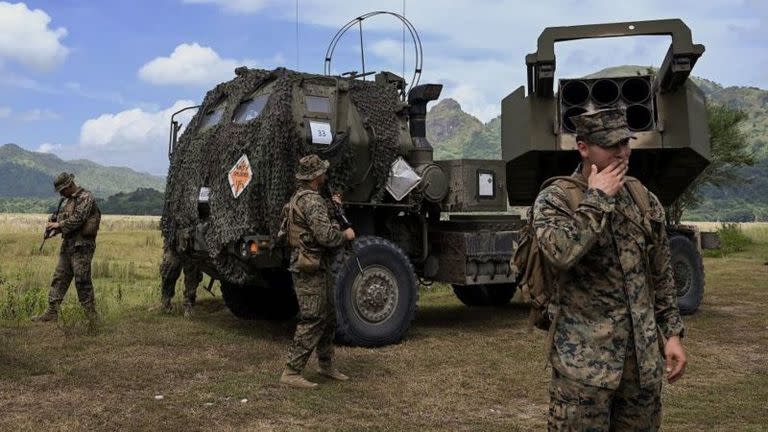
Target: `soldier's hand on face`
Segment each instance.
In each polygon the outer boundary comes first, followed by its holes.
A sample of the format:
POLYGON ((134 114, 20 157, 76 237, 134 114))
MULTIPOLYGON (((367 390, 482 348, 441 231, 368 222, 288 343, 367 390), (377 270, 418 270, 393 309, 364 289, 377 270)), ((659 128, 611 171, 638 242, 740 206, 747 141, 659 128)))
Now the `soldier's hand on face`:
POLYGON ((342 198, 340 194, 336 193, 334 193, 331 198, 333 202, 337 204, 338 205, 342 205, 342 198))
POLYGON ((628 163, 621 161, 615 161, 599 172, 595 164, 591 165, 591 171, 588 180, 588 184, 589 188, 601 190, 610 197, 615 196, 624 185, 624 177, 628 170, 628 163))
POLYGON ((671 384, 678 380, 684 373, 687 362, 686 356, 679 337, 677 336, 672 336, 667 341, 665 345, 665 369, 668 381, 671 384))
POLYGON ((354 240, 355 236, 355 233, 353 229, 351 228, 346 228, 348 229, 344 230, 344 235, 347 240, 350 241, 354 240))

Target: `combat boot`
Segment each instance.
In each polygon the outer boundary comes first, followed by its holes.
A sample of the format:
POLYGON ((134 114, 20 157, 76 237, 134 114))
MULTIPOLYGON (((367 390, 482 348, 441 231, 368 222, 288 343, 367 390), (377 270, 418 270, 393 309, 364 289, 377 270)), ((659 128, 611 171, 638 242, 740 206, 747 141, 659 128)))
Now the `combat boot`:
POLYGON ((183 306, 183 316, 186 318, 192 318, 193 316, 193 307, 191 304, 185 303, 183 306))
POLYGON ((94 330, 98 327, 99 319, 98 314, 95 308, 95 305, 91 303, 83 306, 85 315, 87 322, 88 327, 90 330, 94 330))
POLYGON ((339 371, 333 366, 319 366, 318 373, 323 376, 332 379, 340 381, 345 381, 349 380, 349 377, 339 371))
POLYGON ((171 298, 167 297, 163 297, 161 300, 160 309, 160 311, 166 314, 168 314, 172 313, 173 309, 172 302, 171 298))
POLYGON ((58 309, 55 305, 50 305, 47 309, 43 314, 32 317, 31 320, 35 322, 46 322, 57 321, 58 317, 58 309))
POLYGON ((304 378, 300 373, 293 370, 287 367, 283 372, 280 379, 281 384, 293 387, 307 389, 313 389, 319 385, 304 378))

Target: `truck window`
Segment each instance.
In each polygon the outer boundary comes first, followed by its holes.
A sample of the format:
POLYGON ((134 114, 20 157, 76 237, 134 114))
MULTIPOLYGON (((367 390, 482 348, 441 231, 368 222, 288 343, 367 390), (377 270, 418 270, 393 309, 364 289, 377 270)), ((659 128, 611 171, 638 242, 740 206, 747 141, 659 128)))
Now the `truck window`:
POLYGON ((225 104, 220 104, 212 110, 206 113, 201 125, 200 132, 204 131, 216 125, 220 122, 224 112, 225 108, 225 104))
POLYGON ((323 113, 330 114, 330 101, 328 97, 309 96, 305 96, 306 108, 308 112, 323 113))
POLYGON ((264 95, 260 95, 246 100, 240 103, 235 112, 233 122, 239 124, 244 124, 258 117, 260 113, 263 109, 270 95, 266 94, 264 95))

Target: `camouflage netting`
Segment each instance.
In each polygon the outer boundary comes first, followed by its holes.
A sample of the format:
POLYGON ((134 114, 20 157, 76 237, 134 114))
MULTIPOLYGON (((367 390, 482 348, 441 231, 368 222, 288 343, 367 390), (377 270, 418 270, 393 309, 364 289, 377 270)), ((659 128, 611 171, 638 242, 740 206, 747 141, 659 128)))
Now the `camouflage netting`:
POLYGON ((396 113, 399 108, 397 91, 392 86, 377 86, 370 83, 359 81, 352 81, 350 95, 353 103, 361 114, 363 123, 366 129, 373 138, 371 151, 374 156, 371 172, 378 183, 372 201, 380 202, 384 199, 385 186, 391 165, 398 156, 398 140, 399 134, 397 117, 396 113))
MULTIPOLYGON (((198 224, 197 197, 201 186, 210 187, 210 216, 204 242, 211 262, 222 276, 235 283, 245 283, 249 277, 226 251, 226 246, 244 235, 257 233, 275 236, 279 227, 281 210, 296 188, 294 173, 300 156, 313 152, 312 146, 297 130, 292 110, 293 92, 296 86, 303 83, 337 86, 333 78, 299 73, 283 69, 271 71, 238 68, 236 79, 217 86, 206 95, 201 108, 191 121, 175 148, 171 158, 166 190, 166 208, 161 223, 165 244, 175 246, 180 235, 187 239, 198 224), (236 107, 258 88, 273 80, 274 87, 265 106, 258 117, 244 125, 231 122, 236 107), (229 171, 243 154, 248 155, 254 178, 237 199, 233 197, 227 177, 229 171), (206 113, 226 99, 226 105, 220 124, 202 132, 197 132, 206 113)), ((377 183, 372 199, 381 202, 390 166, 398 154, 398 96, 394 88, 376 85, 371 82, 351 81, 350 95, 373 139, 374 164, 370 171, 377 183)), ((355 159, 349 142, 341 142, 332 156, 332 164, 329 173, 332 189, 344 192, 355 169, 355 159)))

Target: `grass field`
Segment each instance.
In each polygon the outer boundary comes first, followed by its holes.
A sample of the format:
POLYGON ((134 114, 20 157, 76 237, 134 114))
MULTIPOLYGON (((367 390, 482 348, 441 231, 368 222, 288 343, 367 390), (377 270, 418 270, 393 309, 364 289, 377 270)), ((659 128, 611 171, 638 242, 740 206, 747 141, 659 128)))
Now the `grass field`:
MULTIPOLYGON (((330 382, 310 373, 322 386, 316 391, 286 389, 276 384, 295 322, 249 322, 236 319, 225 308, 216 286, 215 298, 200 289, 200 305, 193 319, 184 319, 179 311, 169 316, 149 310, 157 300, 161 241, 155 217, 105 217, 94 260, 94 286, 103 324, 96 335, 89 335, 71 286, 59 324, 31 324, 27 318, 43 309, 60 239, 48 241, 41 256, 37 251, 45 216, 0 215, 0 413, 0 430, 166 430, 170 431, 289 430, 506 430, 541 430, 545 423, 549 374, 544 364, 543 334, 526 331, 526 306, 515 302, 501 309, 469 309, 460 304, 444 285, 422 291, 418 315, 404 342, 378 349, 339 347, 337 353, 340 368, 353 378, 347 383, 330 382)), ((706 258, 707 288, 701 311, 685 320, 689 333, 685 341, 690 361, 686 376, 677 384, 664 388, 664 429, 668 431, 765 431, 768 424, 768 237, 768 224, 744 226, 744 232, 753 240, 744 251, 719 258, 706 258)))

